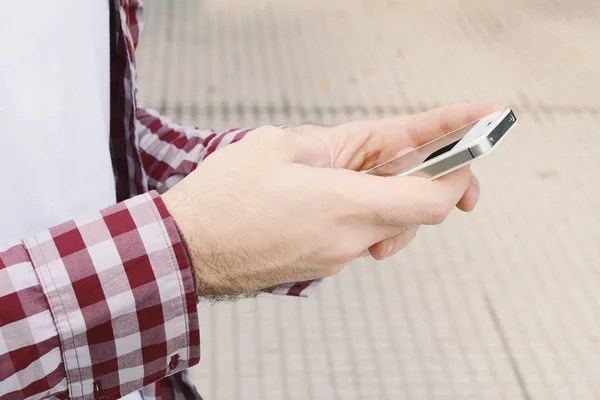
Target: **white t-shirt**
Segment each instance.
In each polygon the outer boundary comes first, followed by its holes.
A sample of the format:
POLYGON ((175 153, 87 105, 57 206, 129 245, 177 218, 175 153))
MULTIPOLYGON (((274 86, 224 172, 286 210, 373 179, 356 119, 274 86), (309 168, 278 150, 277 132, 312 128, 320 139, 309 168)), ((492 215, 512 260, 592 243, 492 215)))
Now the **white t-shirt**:
MULTIPOLYGON (((0 0, 0 249, 17 242, 23 237, 85 213, 103 208, 115 203, 115 188, 109 148, 110 113, 110 41, 108 0, 0 0)), ((136 392, 125 397, 129 399, 141 399, 140 393, 136 392)))
POLYGON ((0 247, 14 244, 23 237, 80 215, 115 203, 115 190, 109 148, 110 110, 110 51, 109 4, 107 0, 36 0, 30 1, 0 0, 0 185, 0 247))

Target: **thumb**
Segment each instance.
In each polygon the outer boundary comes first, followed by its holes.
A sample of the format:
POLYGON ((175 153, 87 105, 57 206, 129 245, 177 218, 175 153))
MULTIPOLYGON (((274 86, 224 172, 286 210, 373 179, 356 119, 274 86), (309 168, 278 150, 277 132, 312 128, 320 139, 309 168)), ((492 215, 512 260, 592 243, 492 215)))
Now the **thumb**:
POLYGON ((365 172, 368 174, 380 176, 395 176, 410 169, 416 165, 420 164, 423 160, 415 148, 407 147, 396 154, 394 158, 365 172))

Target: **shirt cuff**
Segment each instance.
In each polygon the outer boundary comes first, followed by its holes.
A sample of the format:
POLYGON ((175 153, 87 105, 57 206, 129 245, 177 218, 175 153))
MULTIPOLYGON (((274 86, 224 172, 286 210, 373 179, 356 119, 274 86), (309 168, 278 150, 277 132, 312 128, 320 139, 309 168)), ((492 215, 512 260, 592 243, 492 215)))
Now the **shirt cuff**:
POLYGON ((157 192, 151 192, 120 203, 82 219, 76 219, 37 234, 24 241, 54 318, 60 341, 71 399, 92 398, 115 399, 155 381, 198 363, 200 357, 198 316, 193 282, 189 262, 172 218, 157 192))
POLYGON ((311 295, 318 287, 321 283, 323 279, 318 279, 304 282, 287 284, 278 286, 271 290, 271 293, 279 295, 293 296, 300 297, 307 297, 311 295))

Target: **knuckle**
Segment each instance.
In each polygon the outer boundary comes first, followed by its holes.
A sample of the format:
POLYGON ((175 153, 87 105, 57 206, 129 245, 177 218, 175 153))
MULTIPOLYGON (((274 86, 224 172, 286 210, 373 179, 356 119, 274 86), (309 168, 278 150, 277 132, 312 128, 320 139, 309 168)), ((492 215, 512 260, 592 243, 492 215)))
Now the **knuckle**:
POLYGON ((423 212, 422 219, 423 224, 428 225, 438 225, 442 223, 446 220, 450 213, 452 208, 444 204, 436 205, 431 207, 423 212))
POLYGON ((406 224, 401 224, 399 225, 395 225, 393 234, 394 236, 403 235, 409 230, 409 226, 405 225, 406 224))
POLYGON ((275 142, 287 136, 282 132, 280 128, 270 125, 266 125, 258 128, 251 132, 250 136, 258 140, 266 140, 270 142, 275 142))
POLYGON ((270 156, 279 158, 296 148, 297 134, 291 132, 287 132, 278 127, 270 125, 266 125, 256 129, 251 134, 254 139, 254 146, 263 150, 270 149, 270 156))
POLYGON ((399 211, 398 208, 393 205, 385 204, 383 202, 376 207, 371 208, 370 213, 372 221, 375 225, 384 226, 391 226, 398 229, 402 229, 402 227, 405 223, 406 215, 399 211))
POLYGON ((332 262, 337 265, 344 264, 348 263, 357 258, 363 253, 364 249, 358 246, 354 246, 350 244, 346 244, 341 246, 338 251, 334 254, 332 258, 332 262))

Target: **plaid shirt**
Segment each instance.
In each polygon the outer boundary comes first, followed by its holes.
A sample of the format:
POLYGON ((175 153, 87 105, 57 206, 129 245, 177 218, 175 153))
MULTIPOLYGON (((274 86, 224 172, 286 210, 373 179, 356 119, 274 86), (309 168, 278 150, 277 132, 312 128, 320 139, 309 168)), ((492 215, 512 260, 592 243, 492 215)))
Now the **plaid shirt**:
MULTIPOLYGON (((45 230, 22 240, 21 244, 8 249, 0 249, 0 399, 47 398, 68 399, 116 399, 140 389, 145 399, 191 399, 200 398, 184 371, 200 361, 200 339, 196 300, 189 261, 174 221, 157 192, 167 190, 169 177, 190 173, 205 157, 221 147, 241 139, 248 131, 236 129, 223 132, 183 127, 136 104, 135 50, 142 25, 142 6, 139 0, 109 0, 111 4, 111 120, 110 145, 119 204, 45 230)), ((317 281, 276 287, 275 293, 300 296, 312 291, 317 281)))

